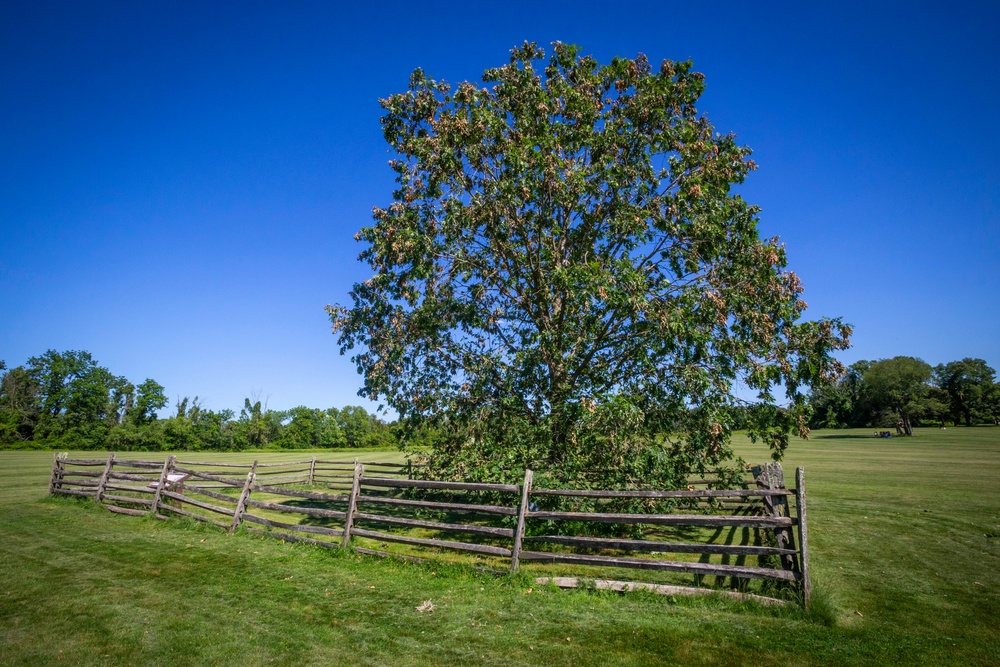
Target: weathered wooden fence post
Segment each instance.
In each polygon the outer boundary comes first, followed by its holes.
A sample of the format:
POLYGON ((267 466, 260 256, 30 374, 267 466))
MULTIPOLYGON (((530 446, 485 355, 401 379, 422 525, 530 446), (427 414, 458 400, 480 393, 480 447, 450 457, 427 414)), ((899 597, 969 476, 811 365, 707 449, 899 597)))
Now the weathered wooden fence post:
POLYGON ((522 493, 517 518, 517 524, 514 533, 514 537, 513 546, 511 552, 511 564, 510 569, 512 573, 517 571, 519 567, 519 560, 525 527, 526 517, 529 507, 529 500, 533 476, 533 470, 526 469, 522 489, 522 493))
POLYGON ((169 455, 165 460, 155 491, 151 506, 150 514, 156 518, 162 491, 164 490, 168 480, 168 476, 174 465, 175 456, 169 455))
POLYGON ((54 454, 52 472, 49 485, 49 494, 52 494, 58 488, 62 488, 62 480, 65 467, 64 461, 68 458, 68 452, 54 454))
POLYGON ((804 607, 808 607, 810 602, 811 587, 808 564, 808 537, 806 519, 806 498, 804 480, 804 467, 798 467, 796 471, 796 503, 798 524, 801 580, 804 607))
MULTIPOLYGON (((770 490, 786 490, 781 465, 777 462, 770 462, 753 468, 753 473, 757 483, 758 487, 770 490)), ((782 495, 764 496, 763 504, 767 515, 774 517, 790 517, 790 513, 787 496, 782 495)), ((795 549, 793 534, 790 528, 780 528, 774 528, 774 535, 778 547, 782 549, 795 549)), ((788 554, 779 556, 783 570, 797 571, 795 556, 788 554)))
POLYGON ((98 484, 95 494, 95 502, 100 503, 105 490, 106 485, 114 464, 115 454, 111 453, 108 458, 98 484))
POLYGON ((314 480, 316 461, 317 460, 314 455, 311 460, 310 468, 309 473, 308 483, 310 486, 314 486, 314 480))
POLYGON ((238 500, 232 522, 228 532, 231 535, 239 526, 242 522, 246 504, 248 498, 253 484, 255 480, 255 473, 258 462, 255 460, 250 471, 247 473, 247 477, 238 500))
POLYGON ((359 463, 356 458, 352 489, 346 514, 341 546, 343 548, 348 546, 350 540, 357 504, 357 500, 360 493, 360 482, 363 475, 364 468, 363 464, 359 463))

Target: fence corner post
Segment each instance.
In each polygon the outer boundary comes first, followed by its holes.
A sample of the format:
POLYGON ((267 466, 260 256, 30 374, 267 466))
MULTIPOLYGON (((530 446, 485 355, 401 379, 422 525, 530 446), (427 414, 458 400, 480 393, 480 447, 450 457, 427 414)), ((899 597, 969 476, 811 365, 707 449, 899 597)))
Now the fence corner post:
POLYGON ((796 471, 796 486, 795 490, 796 500, 796 510, 798 522, 801 582, 804 606, 808 608, 810 602, 811 586, 808 563, 808 536, 806 518, 806 498, 804 480, 804 467, 798 467, 796 471))
POLYGON ((308 482, 309 486, 314 486, 314 479, 316 462, 317 458, 314 455, 311 460, 308 482))
POLYGON ((360 484, 364 469, 364 465, 360 463, 355 458, 355 467, 353 479, 352 488, 345 520, 344 529, 342 539, 341 548, 347 547, 350 540, 357 504, 357 500, 360 493, 360 484))
MULTIPOLYGON (((787 491, 781 464, 777 462, 769 462, 753 469, 754 474, 758 487, 765 490, 785 493, 765 496, 763 504, 766 515, 773 517, 790 517, 791 512, 788 504, 787 491)), ((792 528, 773 528, 773 534, 778 547, 784 549, 795 549, 795 542, 793 537, 792 528)), ((786 554, 779 557, 782 569, 795 572, 797 568, 794 555, 786 554)))
POLYGON ((526 468, 523 484, 521 491, 521 498, 517 516, 517 524, 514 533, 513 546, 511 552, 511 560, 510 571, 513 573, 518 571, 519 567, 519 561, 526 521, 526 517, 529 507, 529 500, 533 476, 533 471, 526 468))
POLYGON ((150 515, 154 517, 158 517, 158 511, 161 494, 167 483, 169 474, 173 467, 175 459, 175 455, 169 455, 165 460, 156 487, 150 510, 150 515))
POLYGON ((255 473, 258 461, 254 461, 251 469, 248 473, 243 487, 237 503, 232 522, 228 531, 228 535, 232 535, 235 530, 242 524, 247 500, 251 491, 255 478, 255 473))
POLYGON ((52 495, 57 488, 62 488, 62 474, 64 471, 64 462, 68 457, 68 452, 62 452, 54 455, 52 470, 49 485, 49 494, 52 495))
POLYGON ((99 481, 95 494, 95 502, 100 503, 105 491, 105 487, 112 470, 115 458, 115 453, 110 453, 99 481))

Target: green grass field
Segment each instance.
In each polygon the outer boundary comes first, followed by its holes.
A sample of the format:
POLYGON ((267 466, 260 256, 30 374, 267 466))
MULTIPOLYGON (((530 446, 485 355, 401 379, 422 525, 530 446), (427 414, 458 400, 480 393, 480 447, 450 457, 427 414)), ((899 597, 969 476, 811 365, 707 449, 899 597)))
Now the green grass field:
MULTIPOLYGON (((759 665, 921 664, 992 665, 1000 663, 1000 428, 920 430, 914 439, 877 440, 867 431, 816 432, 809 441, 794 441, 785 460, 786 474, 798 465, 805 465, 815 605, 811 615, 795 609, 769 609, 725 600, 558 590, 533 586, 529 578, 496 578, 454 565, 419 565, 368 558, 247 535, 227 537, 215 528, 176 519, 165 522, 114 515, 85 501, 46 498, 52 452, 0 452, 0 664, 77 665, 436 665, 759 665), (432 600, 433 611, 416 610, 426 600, 432 600)), ((294 454, 225 454, 216 460, 301 459, 294 454)), ((739 439, 737 451, 751 463, 766 459, 763 449, 739 439)))

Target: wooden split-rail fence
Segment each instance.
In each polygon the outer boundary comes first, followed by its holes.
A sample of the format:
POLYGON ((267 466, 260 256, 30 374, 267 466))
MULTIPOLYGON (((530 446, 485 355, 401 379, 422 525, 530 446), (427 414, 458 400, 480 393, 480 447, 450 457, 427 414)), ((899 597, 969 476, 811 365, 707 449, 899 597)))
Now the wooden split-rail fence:
POLYGON ((324 461, 229 463, 182 460, 147 461, 110 456, 106 459, 71 459, 60 453, 53 462, 49 493, 92 498, 114 513, 162 518, 172 513, 213 524, 231 533, 237 529, 330 548, 352 548, 361 553, 418 560, 430 549, 470 553, 484 566, 499 565, 516 572, 523 563, 536 562, 540 579, 568 587, 587 580, 603 588, 627 589, 639 586, 667 592, 715 592, 772 600, 788 598, 788 590, 804 605, 810 598, 804 471, 797 468, 794 488, 786 488, 780 464, 768 463, 750 470, 739 488, 718 489, 716 478, 693 480, 681 490, 535 489, 532 470, 526 471, 521 485, 415 479, 414 464, 324 461), (693 575, 695 587, 564 576, 568 571, 594 572, 593 568, 693 575), (629 539, 609 524, 632 527, 629 539), (748 593, 750 581, 759 581, 757 594, 748 593), (714 588, 705 589, 706 578, 715 576, 714 588))

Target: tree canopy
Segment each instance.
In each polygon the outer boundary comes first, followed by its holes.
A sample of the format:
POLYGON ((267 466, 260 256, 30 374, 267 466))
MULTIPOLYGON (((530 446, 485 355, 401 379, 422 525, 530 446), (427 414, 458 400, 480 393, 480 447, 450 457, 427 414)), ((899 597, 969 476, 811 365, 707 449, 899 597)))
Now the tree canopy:
POLYGON ((351 351, 365 382, 361 394, 386 401, 412 427, 428 421, 445 426, 451 442, 438 448, 438 463, 459 475, 470 466, 544 464, 569 475, 586 467, 633 465, 641 459, 672 462, 685 470, 726 460, 736 382, 752 388, 762 406, 750 424, 752 435, 765 437, 780 455, 790 429, 801 426, 802 387, 841 371, 831 352, 847 347, 851 328, 836 320, 803 321, 802 286, 777 238, 760 238, 756 208, 732 191, 756 166, 732 134, 720 135, 694 105, 706 86, 690 62, 664 61, 654 68, 644 55, 600 64, 574 46, 554 44, 549 60, 534 43, 513 49, 508 64, 484 72, 482 87, 466 81, 455 87, 414 70, 407 91, 382 99, 384 136, 396 155, 390 162, 398 185, 390 205, 373 209, 374 222, 355 237, 368 244, 359 257, 374 270, 371 278, 353 286, 351 306, 327 306, 343 352, 351 351))
POLYGON ((884 406, 895 413, 902 431, 907 435, 912 435, 912 421, 926 410, 930 387, 928 383, 931 377, 931 366, 920 359, 907 356, 899 356, 872 363, 863 376, 870 396, 876 403, 884 406))
POLYGON ((921 359, 907 356, 898 356, 874 361, 864 360, 854 363, 838 381, 815 388, 811 398, 812 415, 811 426, 819 428, 832 427, 880 427, 898 425, 903 433, 912 434, 912 425, 933 422, 971 425, 1000 422, 1000 385, 994 381, 995 371, 983 359, 968 358, 939 365, 933 368, 921 359))
POLYGON ((965 358, 937 366, 934 370, 935 383, 946 393, 950 411, 957 423, 959 416, 967 426, 971 426, 974 420, 993 419, 995 414, 994 384, 995 372, 982 358, 965 358))

